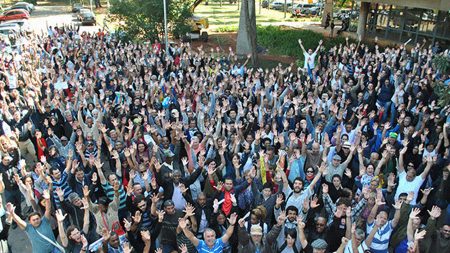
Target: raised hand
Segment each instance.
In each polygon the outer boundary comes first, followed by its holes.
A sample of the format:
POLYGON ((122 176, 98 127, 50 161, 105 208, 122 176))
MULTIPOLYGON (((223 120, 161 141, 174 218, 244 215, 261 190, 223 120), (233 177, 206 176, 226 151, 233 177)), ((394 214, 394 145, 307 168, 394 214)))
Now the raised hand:
POLYGON ((64 220, 67 215, 68 214, 63 214, 62 210, 61 209, 57 209, 59 210, 56 210, 55 215, 58 222, 63 222, 64 220))
POLYGON ((90 191, 88 186, 86 185, 84 186, 83 187, 83 193, 84 197, 89 198, 90 191))
POLYGON ((418 228, 415 232, 414 236, 414 240, 417 241, 421 240, 425 237, 426 233, 426 230, 423 230, 419 232, 418 228))
POLYGON ((412 209, 409 215, 409 218, 412 219, 416 218, 419 214, 421 211, 421 209, 419 208, 416 208, 412 209))
POLYGON ((314 196, 310 203, 310 207, 313 209, 319 207, 320 205, 320 203, 318 203, 318 199, 317 196, 314 196))
POLYGON ((230 218, 228 218, 228 222, 232 225, 235 225, 236 224, 238 215, 236 213, 232 213, 230 216, 230 218))
POLYGON ((125 230, 128 231, 132 230, 131 229, 132 223, 125 218, 123 220, 125 230))
POLYGON ((153 194, 151 197, 152 204, 153 203, 157 203, 159 200, 160 199, 157 194, 153 194))
POLYGON ((51 199, 50 198, 49 189, 48 191, 47 189, 43 191, 43 198, 47 200, 51 199))
POLYGON ((403 201, 401 200, 397 200, 392 206, 397 210, 401 209, 401 207, 403 203, 403 201))
POLYGON ((179 248, 181 252, 182 253, 188 253, 188 249, 186 245, 187 244, 181 244, 179 247, 179 248))
POLYGON ((351 217, 351 214, 352 210, 351 206, 350 206, 346 208, 346 217, 351 217))
POLYGON ((278 220, 278 225, 282 226, 287 218, 286 213, 285 211, 282 211, 279 216, 277 222, 278 220))
POLYGON ((423 195, 428 196, 434 188, 428 188, 424 190, 422 188, 421 191, 423 194, 423 195))
POLYGON ((278 194, 276 201, 276 206, 281 206, 283 204, 284 200, 284 198, 282 194, 278 194))
POLYGON ((216 184, 218 185, 214 187, 217 191, 221 192, 223 187, 223 182, 220 181, 216 184))
POLYGON ((156 213, 157 211, 158 221, 161 223, 163 221, 165 213, 165 211, 161 210, 157 210, 156 213))
POLYGON ((123 245, 123 253, 132 253, 133 249, 129 242, 124 242, 123 245))
POLYGON ((186 216, 189 217, 193 216, 194 214, 195 209, 194 206, 190 205, 192 204, 186 203, 185 210, 182 212, 185 212, 186 216))
POLYGON ((145 244, 146 243, 150 243, 151 241, 151 236, 149 231, 147 230, 143 230, 145 231, 141 231, 141 237, 145 244))
POLYGON ((139 224, 141 222, 142 216, 141 212, 139 210, 137 211, 136 212, 134 216, 132 216, 133 221, 135 222, 133 223, 139 224))
POLYGON ((441 208, 440 208, 437 206, 433 206, 431 211, 429 210, 427 210, 431 218, 436 219, 439 217, 440 217, 441 213, 441 208))

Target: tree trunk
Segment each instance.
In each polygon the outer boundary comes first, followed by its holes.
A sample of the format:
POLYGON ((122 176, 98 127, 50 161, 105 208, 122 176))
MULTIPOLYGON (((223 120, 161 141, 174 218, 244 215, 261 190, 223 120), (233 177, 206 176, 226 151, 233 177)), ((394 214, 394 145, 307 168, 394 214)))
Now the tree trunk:
POLYGON ((246 55, 251 54, 251 61, 254 66, 257 62, 257 54, 256 49, 257 45, 256 34, 256 21, 255 0, 241 0, 241 8, 237 41, 237 55, 241 57, 246 55))
POLYGON ((322 14, 322 26, 326 25, 325 24, 326 17, 329 12, 330 14, 330 16, 333 20, 333 0, 325 0, 324 7, 322 14))

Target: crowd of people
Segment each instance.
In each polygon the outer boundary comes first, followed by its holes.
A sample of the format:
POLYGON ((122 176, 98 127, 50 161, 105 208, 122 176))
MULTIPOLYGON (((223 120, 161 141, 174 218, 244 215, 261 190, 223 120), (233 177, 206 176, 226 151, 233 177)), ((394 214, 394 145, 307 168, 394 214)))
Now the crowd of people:
POLYGON ((88 33, 66 27, 49 27, 46 34, 31 34, 18 38, 20 45, 11 48, 2 42, 0 57, 0 189, 4 196, 0 209, 0 252, 11 252, 9 233, 15 229, 24 230, 32 246, 32 253, 88 252, 125 253, 135 252, 182 253, 208 252, 283 253, 367 252, 380 253, 450 252, 449 163, 450 105, 439 106, 434 84, 449 79, 448 73, 440 73, 431 62, 436 55, 450 55, 437 44, 389 47, 349 42, 327 49, 319 41, 317 49, 305 49, 300 39, 299 44, 305 58, 304 66, 277 66, 271 69, 253 68, 236 56, 232 49, 194 47, 188 43, 171 44, 167 53, 159 42, 138 44, 122 41, 107 32, 88 33))

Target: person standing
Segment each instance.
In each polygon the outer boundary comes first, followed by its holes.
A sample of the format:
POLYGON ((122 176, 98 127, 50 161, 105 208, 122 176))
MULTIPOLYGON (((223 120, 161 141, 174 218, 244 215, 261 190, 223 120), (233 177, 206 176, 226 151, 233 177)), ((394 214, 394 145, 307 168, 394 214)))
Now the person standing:
POLYGON ((40 213, 36 212, 31 213, 28 217, 28 222, 25 221, 16 214, 15 211, 16 207, 11 203, 7 203, 6 207, 9 214, 19 227, 21 229, 25 231, 31 243, 33 253, 59 253, 64 252, 64 248, 56 242, 56 238, 55 237, 49 221, 51 214, 51 208, 50 195, 47 189, 43 192, 43 196, 45 200, 45 212, 43 218, 40 213))

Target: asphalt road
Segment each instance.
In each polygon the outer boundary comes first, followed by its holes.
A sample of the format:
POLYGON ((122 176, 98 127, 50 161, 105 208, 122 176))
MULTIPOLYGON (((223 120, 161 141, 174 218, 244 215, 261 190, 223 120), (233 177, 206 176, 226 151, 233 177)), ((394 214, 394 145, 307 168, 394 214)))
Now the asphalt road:
MULTIPOLYGON (((51 26, 53 27, 57 25, 59 27, 63 25, 80 25, 76 18, 74 14, 70 12, 71 8, 68 6, 36 6, 35 11, 31 14, 30 23, 33 28, 35 32, 39 33, 47 30, 47 26, 51 26)), ((80 31, 94 32, 98 30, 99 26, 81 26, 80 31)))
MULTIPOLYGON (((47 31, 47 26, 54 26, 71 25, 79 25, 76 19, 75 15, 69 12, 71 7, 67 6, 36 6, 36 10, 32 13, 29 21, 35 32, 39 33, 47 31)), ((32 251, 30 243, 25 233, 18 228, 14 229, 11 228, 9 232, 9 237, 8 241, 12 248, 12 253, 28 253, 32 251)), ((98 30, 99 26, 81 26, 80 31, 94 32, 98 30)))

